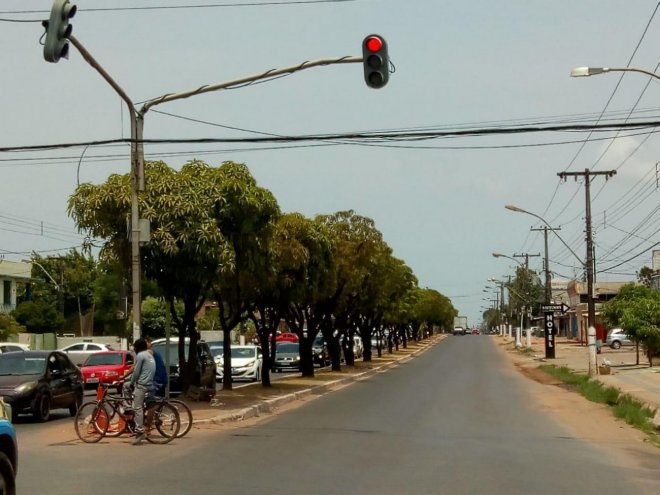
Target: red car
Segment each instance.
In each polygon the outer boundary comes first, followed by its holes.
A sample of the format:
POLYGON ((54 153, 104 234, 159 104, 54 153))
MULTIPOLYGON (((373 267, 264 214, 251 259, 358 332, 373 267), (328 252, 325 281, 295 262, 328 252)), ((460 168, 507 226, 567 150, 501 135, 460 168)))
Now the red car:
POLYGON ((132 369, 134 362, 134 357, 132 353, 127 351, 107 351, 105 352, 98 352, 91 355, 86 359, 81 368, 83 376, 83 382, 85 386, 90 388, 98 386, 99 382, 104 383, 112 383, 122 379, 132 369))
POLYGON ((288 332, 282 332, 276 336, 276 342, 293 342, 297 343, 299 339, 298 340, 298 336, 294 333, 288 332))

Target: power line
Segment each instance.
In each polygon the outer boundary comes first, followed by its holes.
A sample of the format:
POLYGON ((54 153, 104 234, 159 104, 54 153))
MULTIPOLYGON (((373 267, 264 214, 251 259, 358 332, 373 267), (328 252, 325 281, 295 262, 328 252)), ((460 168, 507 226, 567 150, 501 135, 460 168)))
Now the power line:
MULTIPOLYGON (((220 143, 279 143, 340 140, 358 141, 381 144, 396 141, 416 142, 441 138, 471 137, 548 132, 568 132, 572 131, 581 132, 608 132, 619 129, 637 130, 660 127, 660 121, 645 121, 636 123, 588 124, 577 125, 529 126, 498 129, 487 128, 443 131, 413 132, 348 133, 288 136, 276 136, 229 138, 216 138, 146 139, 139 142, 147 144, 171 144, 192 143, 197 144, 220 143)), ((0 152, 8 152, 44 150, 104 145, 120 143, 132 143, 131 139, 120 138, 93 141, 21 146, 0 147, 0 152)), ((533 145, 507 145, 494 147, 523 147, 533 145)), ((545 146, 551 143, 536 143, 532 146, 545 146)), ((391 147, 397 145, 387 144, 391 147)))
MULTIPOLYGON (((79 8, 78 12, 107 12, 130 11, 167 10, 190 9, 219 8, 253 7, 266 6, 279 6, 320 4, 343 3, 356 2, 362 0, 286 0, 279 2, 272 1, 239 3, 227 3, 184 5, 158 6, 127 7, 89 8, 79 8)), ((49 14, 51 10, 23 10, 21 11, 0 11, 0 14, 49 14)))

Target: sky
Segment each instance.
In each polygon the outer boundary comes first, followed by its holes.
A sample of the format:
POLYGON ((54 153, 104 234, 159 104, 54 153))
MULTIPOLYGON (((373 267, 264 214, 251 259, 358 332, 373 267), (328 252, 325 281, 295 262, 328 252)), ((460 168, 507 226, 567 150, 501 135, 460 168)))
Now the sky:
MULTIPOLYGON (((289 136, 362 133, 377 131, 446 131, 660 121, 660 81, 638 73, 613 72, 587 78, 569 78, 571 69, 579 66, 640 68, 654 72, 660 62, 660 14, 656 0, 498 0, 365 0, 292 2, 253 0, 79 0, 73 23, 73 33, 136 104, 156 97, 326 57, 360 56, 362 39, 375 32, 387 39, 392 70, 387 87, 377 90, 366 87, 361 63, 314 68, 259 84, 205 94, 155 107, 145 118, 144 139, 250 138, 268 133, 289 136)), ((145 144, 145 159, 159 159, 176 168, 195 158, 216 166, 228 160, 246 164, 259 184, 273 192, 283 212, 300 212, 309 217, 349 209, 372 219, 395 254, 412 268, 421 286, 439 290, 475 326, 496 295, 490 279, 506 280, 528 252, 530 268, 542 273, 544 249, 543 234, 529 230, 545 225, 535 217, 503 208, 510 203, 542 217, 571 248, 573 254, 552 234, 549 245, 550 268, 557 279, 583 276, 585 197, 583 180, 561 181, 557 173, 617 170, 614 177, 593 176, 591 186, 597 281, 633 280, 641 267, 651 265, 651 252, 660 239, 659 138, 651 126, 625 130, 513 133, 412 140, 283 143, 145 144), (493 258, 493 251, 510 257, 493 258)), ((90 142, 131 137, 126 105, 72 46, 69 59, 46 63, 40 41, 45 29, 37 22, 48 18, 52 0, 0 0, 0 148, 90 142)), ((29 258, 32 252, 51 257, 81 246, 85 239, 66 213, 67 200, 80 182, 102 183, 131 169, 127 144, 0 152, 0 258, 15 261, 29 258)))

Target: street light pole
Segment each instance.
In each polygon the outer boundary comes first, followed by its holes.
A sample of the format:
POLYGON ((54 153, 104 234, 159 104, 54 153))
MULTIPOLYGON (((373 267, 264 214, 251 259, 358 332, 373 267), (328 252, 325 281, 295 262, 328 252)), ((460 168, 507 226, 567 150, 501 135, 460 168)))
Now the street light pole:
POLYGON ((141 126, 136 113, 134 104, 130 98, 85 48, 75 36, 70 36, 69 39, 83 57, 112 87, 127 105, 130 117, 131 131, 131 173, 132 179, 131 198, 130 233, 131 255, 131 276, 133 329, 132 336, 134 341, 141 337, 141 268, 139 248, 140 239, 138 193, 144 190, 144 172, 142 148, 141 142, 142 138, 140 130, 141 126))

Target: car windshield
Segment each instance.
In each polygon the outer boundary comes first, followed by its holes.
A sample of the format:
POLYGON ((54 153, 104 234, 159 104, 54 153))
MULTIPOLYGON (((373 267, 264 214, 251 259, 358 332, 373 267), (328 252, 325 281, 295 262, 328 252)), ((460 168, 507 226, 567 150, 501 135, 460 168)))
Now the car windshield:
POLYGON ((88 358, 84 364, 84 366, 114 365, 121 365, 123 361, 123 358, 121 354, 93 354, 88 358))
POLYGON ((244 347, 233 347, 231 350, 231 354, 232 358, 254 358, 256 355, 256 348, 244 347))
POLYGON ((10 353, 3 356, 0 360, 0 375, 39 375, 44 374, 46 362, 45 357, 28 357, 21 353, 10 353))
POLYGON ((280 353, 298 353, 299 349, 299 345, 296 343, 281 343, 277 345, 277 352, 280 353))
MULTIPOLYGON (((167 347, 165 342, 160 343, 154 343, 152 347, 154 351, 158 352, 165 362, 166 358, 166 349, 169 353, 169 361, 170 365, 179 365, 178 342, 170 342, 167 347)), ((184 349, 185 356, 188 356, 189 345, 186 342, 184 349)))

